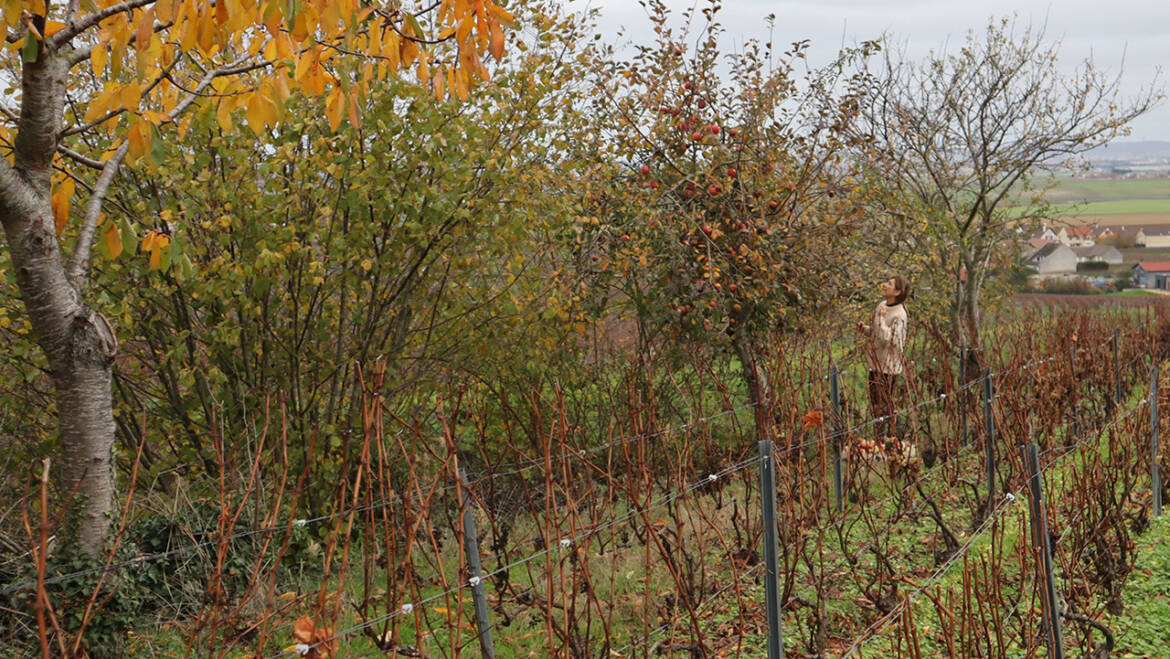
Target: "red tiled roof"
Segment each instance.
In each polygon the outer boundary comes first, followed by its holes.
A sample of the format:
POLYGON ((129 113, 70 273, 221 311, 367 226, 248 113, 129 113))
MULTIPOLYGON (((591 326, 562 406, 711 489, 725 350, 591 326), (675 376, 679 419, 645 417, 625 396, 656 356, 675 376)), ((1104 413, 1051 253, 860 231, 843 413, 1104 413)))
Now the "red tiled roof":
POLYGON ((1146 272, 1170 272, 1170 261, 1145 261, 1137 263, 1137 266, 1139 266, 1146 272))
POLYGON ((1084 238, 1093 236, 1093 231, 1091 227, 1085 226, 1071 226, 1066 228, 1067 234, 1071 237, 1075 236, 1084 238))

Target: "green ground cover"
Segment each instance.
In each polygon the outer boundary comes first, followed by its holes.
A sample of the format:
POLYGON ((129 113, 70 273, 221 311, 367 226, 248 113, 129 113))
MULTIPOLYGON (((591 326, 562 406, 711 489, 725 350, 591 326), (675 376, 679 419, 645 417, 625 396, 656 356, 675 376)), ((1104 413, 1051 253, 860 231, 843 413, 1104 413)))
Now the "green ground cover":
POLYGON ((1170 514, 1153 519, 1149 529, 1135 540, 1138 552, 1134 571, 1127 582, 1125 591, 1126 611, 1109 621, 1110 626, 1119 631, 1114 652, 1117 657, 1133 658, 1138 657, 1146 658, 1165 657, 1170 651, 1170 514))
POLYGON ((1157 296, 1158 294, 1146 290, 1138 289, 1128 289, 1123 291, 1106 294, 1109 297, 1140 297, 1157 296))

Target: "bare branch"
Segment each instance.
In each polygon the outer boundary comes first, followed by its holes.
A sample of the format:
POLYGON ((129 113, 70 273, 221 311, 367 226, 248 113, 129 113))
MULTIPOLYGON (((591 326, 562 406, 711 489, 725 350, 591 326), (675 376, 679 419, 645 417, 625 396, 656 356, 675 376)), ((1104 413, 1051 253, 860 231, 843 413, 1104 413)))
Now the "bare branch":
POLYGON ((104 162, 91 158, 80 153, 62 144, 58 146, 58 152, 67 157, 83 165, 100 171, 104 170, 104 162))
POLYGON ((90 259, 89 255, 92 248, 103 201, 122 161, 128 152, 129 142, 124 141, 109 160, 104 165, 102 172, 94 186, 88 201, 80 233, 66 273, 68 279, 72 286, 80 292, 83 288, 84 278, 88 271, 90 259))

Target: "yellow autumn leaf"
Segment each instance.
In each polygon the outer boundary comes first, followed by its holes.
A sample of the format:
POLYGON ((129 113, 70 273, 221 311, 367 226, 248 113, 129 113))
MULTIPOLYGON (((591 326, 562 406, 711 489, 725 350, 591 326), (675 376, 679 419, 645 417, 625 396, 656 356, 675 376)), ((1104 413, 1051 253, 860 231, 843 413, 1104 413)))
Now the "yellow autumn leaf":
POLYGON ((169 246, 169 238, 164 234, 155 234, 151 244, 149 266, 151 270, 157 270, 161 267, 163 251, 169 246))
POLYGON ((344 104, 345 98, 339 86, 335 88, 326 101, 326 114, 332 131, 335 132, 339 129, 344 109, 344 104))
POLYGON ((228 99, 220 99, 216 112, 216 120, 221 129, 225 132, 231 132, 233 125, 231 115, 234 104, 228 99))
POLYGON ((470 33, 474 23, 474 16, 468 13, 460 22, 455 34, 457 43, 461 44, 465 44, 470 33))
POLYGON ((261 91, 256 91, 249 95, 245 101, 246 109, 246 116, 249 127, 256 135, 260 135, 264 132, 268 115, 266 107, 266 102, 261 91))
POLYGON ((93 46, 90 57, 92 70, 95 76, 101 76, 105 70, 108 57, 108 50, 105 45, 100 43, 93 46))
POLYGON ((116 89, 107 90, 97 95, 94 99, 89 102, 84 119, 87 122, 91 122, 104 115, 107 111, 110 102, 117 90, 116 89))
POLYGON ((489 6, 490 11, 501 24, 514 30, 516 27, 514 16, 510 13, 493 3, 489 6))
POLYGON ((149 46, 153 32, 155 17, 155 10, 152 6, 143 13, 135 35, 135 48, 139 50, 144 50, 149 46))
POLYGON ((156 15, 158 20, 163 23, 169 23, 174 19, 176 11, 176 6, 180 0, 161 0, 155 4, 156 15))
POLYGON ((116 259, 121 254, 123 247, 120 228, 116 222, 110 222, 106 228, 103 234, 107 250, 111 259, 116 259))
POLYGON ((454 72, 453 76, 455 80, 455 90, 457 95, 460 100, 466 102, 469 97, 469 71, 465 68, 461 68, 454 72))
POLYGON ((351 95, 347 104, 348 110, 348 118, 351 125, 355 129, 361 127, 359 109, 357 104, 358 100, 357 96, 353 96, 351 95))
POLYGON ((129 150, 128 154, 132 160, 136 160, 149 151, 151 139, 151 133, 148 122, 143 121, 137 121, 129 128, 127 136, 129 143, 129 150))
POLYGON ((504 52, 505 38, 503 31, 498 22, 493 16, 488 23, 490 35, 490 42, 488 51, 497 62, 501 60, 504 52))
POLYGON ((442 100, 443 96, 446 91, 444 76, 444 68, 439 65, 431 78, 434 97, 438 100, 442 100))
POLYGON ((133 111, 137 109, 141 100, 141 89, 138 84, 133 82, 125 85, 118 91, 118 99, 121 107, 133 111))
POLYGON ((69 219, 71 200, 75 190, 75 184, 72 178, 66 177, 57 187, 51 197, 51 206, 55 224, 56 232, 59 236, 63 231, 69 219))

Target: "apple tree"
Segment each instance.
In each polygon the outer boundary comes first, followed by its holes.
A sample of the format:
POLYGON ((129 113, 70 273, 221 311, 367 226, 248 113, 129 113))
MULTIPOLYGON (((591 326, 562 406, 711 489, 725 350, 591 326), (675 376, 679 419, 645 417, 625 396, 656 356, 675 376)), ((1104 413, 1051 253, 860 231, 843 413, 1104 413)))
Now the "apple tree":
POLYGON ((722 56, 718 43, 717 4, 705 11, 706 21, 699 34, 673 33, 664 3, 649 3, 658 41, 628 61, 597 64, 595 82, 596 137, 583 143, 600 165, 582 172, 584 196, 577 237, 580 267, 593 272, 606 300, 632 306, 646 337, 656 331, 667 337, 690 337, 708 345, 729 344, 739 359, 750 400, 757 405, 757 432, 766 433, 771 384, 762 363, 776 334, 808 323, 843 294, 836 272, 847 253, 865 190, 856 183, 850 164, 841 157, 847 145, 846 128, 856 116, 868 83, 856 65, 875 48, 871 43, 840 54, 839 59, 821 70, 806 66, 806 41, 780 54, 768 44, 748 43, 741 54, 722 56))

